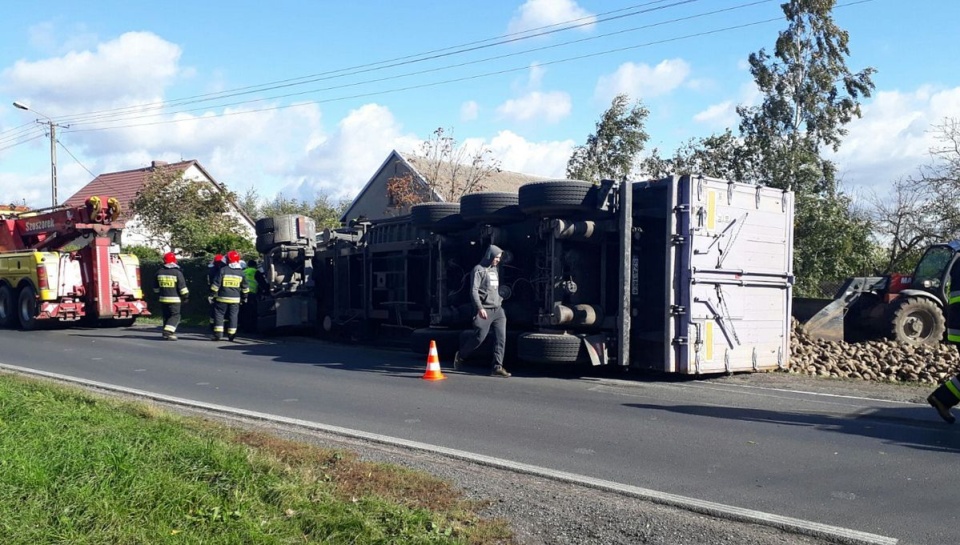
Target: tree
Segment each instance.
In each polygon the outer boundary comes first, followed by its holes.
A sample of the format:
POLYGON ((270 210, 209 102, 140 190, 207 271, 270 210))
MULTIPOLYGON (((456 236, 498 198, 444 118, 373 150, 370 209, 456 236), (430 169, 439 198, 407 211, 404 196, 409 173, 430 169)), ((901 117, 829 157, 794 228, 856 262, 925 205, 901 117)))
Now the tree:
POLYGON ((393 211, 402 211, 415 204, 432 200, 435 193, 445 202, 457 202, 462 195, 484 191, 483 180, 500 171, 500 161, 493 158, 493 152, 485 146, 473 147, 458 142, 453 135, 453 130, 440 127, 435 130, 428 139, 421 143, 419 151, 411 157, 426 186, 425 188, 409 174, 401 175, 391 178, 387 183, 387 192, 393 211))
POLYGON ((278 194, 270 201, 264 203, 255 189, 250 188, 239 201, 244 210, 253 218, 260 218, 291 214, 307 216, 315 220, 318 229, 340 227, 340 218, 349 206, 351 201, 341 199, 336 202, 332 201, 331 197, 325 194, 317 193, 313 202, 291 198, 278 194))
POLYGON ((229 213, 233 197, 232 193, 215 188, 210 183, 183 178, 183 171, 165 168, 157 168, 150 173, 146 182, 137 194, 132 204, 132 209, 149 234, 149 240, 154 246, 165 247, 187 256, 202 253, 209 240, 216 236, 228 234, 243 236, 238 220, 229 213))
POLYGON ((845 57, 849 56, 848 34, 834 23, 832 16, 835 0, 791 0, 781 5, 789 25, 780 33, 772 56, 762 49, 749 57, 751 72, 764 98, 759 107, 738 107, 743 144, 755 163, 756 182, 796 191, 795 268, 798 294, 817 294, 820 283, 860 273, 873 251, 865 218, 850 207, 850 199, 837 188, 835 164, 821 156, 821 150, 827 147, 837 150, 846 132, 845 125, 860 114, 860 99, 871 95, 874 86, 871 79, 872 67, 853 74, 846 66, 845 57))
POLYGON ((642 167, 645 174, 654 177, 662 177, 673 174, 700 174, 732 181, 748 182, 753 180, 754 168, 751 156, 740 138, 734 135, 728 128, 724 133, 703 138, 689 140, 676 151, 673 158, 667 159, 659 157, 659 149, 654 149, 649 157, 643 160, 642 167))
POLYGON ((586 143, 575 148, 568 162, 566 172, 568 178, 596 182, 605 179, 622 180, 632 173, 639 154, 643 151, 649 137, 645 129, 645 123, 649 113, 639 100, 630 107, 628 95, 620 94, 613 99, 610 108, 606 110, 596 125, 596 132, 588 136, 586 143))
POLYGON ((896 181, 890 195, 882 198, 875 195, 870 199, 872 206, 871 216, 876 234, 885 248, 885 272, 898 271, 909 271, 913 269, 927 246, 960 237, 960 121, 947 117, 942 123, 933 127, 937 143, 930 149, 931 163, 920 167, 917 174, 896 181))

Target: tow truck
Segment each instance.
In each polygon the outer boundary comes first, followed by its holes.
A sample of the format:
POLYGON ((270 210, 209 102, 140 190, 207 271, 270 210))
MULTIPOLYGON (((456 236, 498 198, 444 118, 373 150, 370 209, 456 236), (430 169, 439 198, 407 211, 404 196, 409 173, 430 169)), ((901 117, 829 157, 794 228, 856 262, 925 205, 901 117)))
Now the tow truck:
POLYGON ((128 326, 134 323, 137 317, 150 315, 143 297, 138 258, 134 255, 120 253, 120 235, 126 223, 120 219, 120 203, 115 197, 90 196, 81 207, 60 206, 23 212, 15 211, 0 214, 0 327, 33 330, 43 323, 66 322, 80 322, 92 325, 128 326))

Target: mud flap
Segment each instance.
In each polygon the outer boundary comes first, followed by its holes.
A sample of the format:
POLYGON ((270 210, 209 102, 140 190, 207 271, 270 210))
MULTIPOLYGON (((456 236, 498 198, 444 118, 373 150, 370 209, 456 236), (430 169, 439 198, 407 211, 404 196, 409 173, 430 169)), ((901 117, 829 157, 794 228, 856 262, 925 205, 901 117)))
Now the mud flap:
POLYGON ((602 334, 588 336, 583 338, 583 343, 592 366, 608 365, 609 361, 607 342, 606 336, 602 334))

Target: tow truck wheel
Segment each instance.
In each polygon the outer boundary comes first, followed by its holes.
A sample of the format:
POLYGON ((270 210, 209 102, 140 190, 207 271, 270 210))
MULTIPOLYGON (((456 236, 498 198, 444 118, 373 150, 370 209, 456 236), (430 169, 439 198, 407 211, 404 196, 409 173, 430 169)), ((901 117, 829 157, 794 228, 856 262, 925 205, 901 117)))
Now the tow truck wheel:
POLYGON ((37 313, 37 304, 36 292, 32 286, 26 286, 21 289, 18 303, 20 327, 24 330, 31 330, 36 328, 38 321, 36 317, 37 313))
POLYGON ((934 301, 924 298, 913 297, 902 300, 896 303, 891 312, 891 337, 900 342, 913 345, 935 345, 940 343, 945 333, 945 320, 944 315, 939 306, 934 301))
POLYGON ((16 306, 15 293, 9 285, 4 284, 0 286, 0 327, 6 328, 14 326, 16 319, 16 306))

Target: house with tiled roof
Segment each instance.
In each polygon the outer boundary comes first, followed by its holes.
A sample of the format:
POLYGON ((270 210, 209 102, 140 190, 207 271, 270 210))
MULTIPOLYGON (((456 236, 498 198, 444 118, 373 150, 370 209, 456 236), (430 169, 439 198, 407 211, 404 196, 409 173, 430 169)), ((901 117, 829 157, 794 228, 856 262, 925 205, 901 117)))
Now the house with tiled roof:
MULTIPOLYGON (((393 150, 361 190, 341 218, 341 222, 345 223, 350 219, 362 217, 372 220, 400 215, 409 211, 404 207, 399 207, 393 203, 387 189, 389 181, 394 178, 402 178, 409 174, 414 182, 423 188, 423 193, 429 195, 427 201, 444 202, 444 197, 432 190, 425 174, 430 168, 427 160, 412 154, 406 154, 393 150)), ((548 178, 497 169, 479 181, 479 191, 492 192, 517 192, 520 186, 526 183, 545 180, 548 178)), ((440 163, 438 170, 438 183, 442 184, 453 176, 453 166, 449 163, 440 163)))
MULTIPOLYGON (((152 161, 150 166, 137 169, 101 174, 65 201, 67 206, 82 206, 88 197, 95 195, 116 197, 121 204, 121 217, 126 223, 122 238, 122 245, 127 246, 138 245, 153 246, 150 235, 132 211, 132 204, 141 188, 148 182, 152 173, 158 169, 183 172, 183 179, 209 183, 212 189, 224 193, 228 192, 225 186, 216 181, 195 159, 173 163, 161 161, 152 161)), ((231 215, 237 219, 247 237, 253 242, 255 238, 254 220, 235 203, 231 201, 232 206, 231 215)), ((169 248, 156 248, 165 252, 169 248)))

